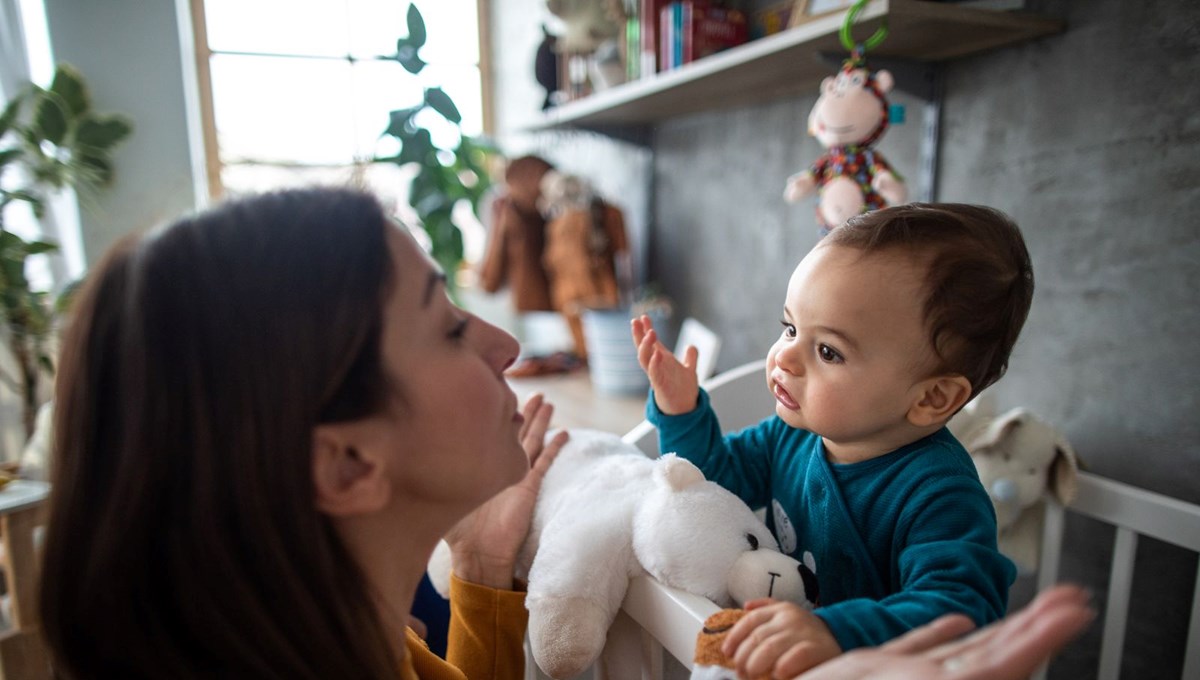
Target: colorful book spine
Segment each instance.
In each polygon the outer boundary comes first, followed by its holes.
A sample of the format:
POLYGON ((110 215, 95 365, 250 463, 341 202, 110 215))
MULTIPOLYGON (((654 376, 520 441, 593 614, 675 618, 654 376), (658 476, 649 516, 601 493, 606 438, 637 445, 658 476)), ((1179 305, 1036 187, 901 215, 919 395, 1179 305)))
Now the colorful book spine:
POLYGON ((660 52, 661 34, 660 19, 662 8, 667 4, 666 0, 641 0, 639 16, 639 35, 641 47, 639 71, 642 77, 651 76, 661 69, 661 56, 660 52))

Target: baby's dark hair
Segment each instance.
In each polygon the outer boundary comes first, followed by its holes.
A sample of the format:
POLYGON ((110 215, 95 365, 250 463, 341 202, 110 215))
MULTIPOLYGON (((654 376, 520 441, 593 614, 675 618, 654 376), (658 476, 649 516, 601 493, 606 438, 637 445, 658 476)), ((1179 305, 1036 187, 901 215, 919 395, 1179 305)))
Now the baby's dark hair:
POLYGON ((986 206, 946 203, 927 204, 915 203, 873 211, 853 218, 824 238, 824 243, 858 249, 865 254, 899 250, 919 258, 926 267, 924 314, 932 347, 941 364, 939 370, 960 374, 970 380, 973 396, 998 380, 1005 372, 1012 349, 1028 315, 1034 287, 1034 277, 1027 248, 1017 225, 1006 214, 986 206))

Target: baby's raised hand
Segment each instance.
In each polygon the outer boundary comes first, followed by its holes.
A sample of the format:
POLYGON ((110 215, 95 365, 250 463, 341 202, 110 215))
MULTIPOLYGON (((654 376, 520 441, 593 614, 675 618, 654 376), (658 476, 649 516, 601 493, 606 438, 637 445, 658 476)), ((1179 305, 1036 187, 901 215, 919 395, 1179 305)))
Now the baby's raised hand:
POLYGON ((689 345, 682 363, 659 341, 649 316, 643 315, 631 321, 633 340, 637 348, 639 364, 646 373, 654 390, 656 406, 666 415, 676 415, 686 413, 695 409, 699 392, 698 379, 696 372, 697 349, 689 345))
POLYGON ((842 650, 824 622, 809 611, 793 603, 776 601, 771 599, 759 599, 748 602, 744 608, 748 611, 732 628, 723 644, 722 651, 735 662, 739 677, 754 677, 791 678, 840 654, 842 650))

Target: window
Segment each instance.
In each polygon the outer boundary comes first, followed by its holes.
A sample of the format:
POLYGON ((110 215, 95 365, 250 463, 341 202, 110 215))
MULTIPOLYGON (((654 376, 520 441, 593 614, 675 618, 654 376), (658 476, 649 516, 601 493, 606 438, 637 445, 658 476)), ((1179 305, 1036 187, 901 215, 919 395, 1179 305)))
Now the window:
MULTIPOLYGON (((394 60, 397 39, 407 33, 406 14, 409 4, 401 0, 195 0, 193 12, 205 122, 210 189, 214 196, 259 191, 302 184, 359 181, 402 206, 407 186, 404 170, 390 164, 368 164, 370 157, 396 154, 395 139, 379 137, 387 126, 389 111, 419 104, 425 87, 439 85, 453 98, 463 117, 462 132, 471 136, 483 133, 477 0, 415 0, 425 20, 429 39, 420 54, 430 66, 413 76, 394 60)), ((451 127, 433 134, 457 135, 451 127)))

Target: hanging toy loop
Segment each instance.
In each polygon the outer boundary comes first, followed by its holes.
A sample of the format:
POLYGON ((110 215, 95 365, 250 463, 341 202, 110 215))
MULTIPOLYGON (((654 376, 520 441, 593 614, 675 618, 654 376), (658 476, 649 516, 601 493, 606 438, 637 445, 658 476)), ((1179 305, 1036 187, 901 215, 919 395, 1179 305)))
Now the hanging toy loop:
POLYGON ((870 0, 859 0, 848 10, 840 31, 840 41, 844 48, 851 52, 851 60, 857 65, 865 64, 865 55, 867 51, 876 49, 888 36, 887 20, 885 16, 880 26, 864 43, 856 43, 851 34, 851 26, 870 0))

